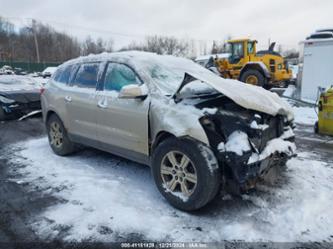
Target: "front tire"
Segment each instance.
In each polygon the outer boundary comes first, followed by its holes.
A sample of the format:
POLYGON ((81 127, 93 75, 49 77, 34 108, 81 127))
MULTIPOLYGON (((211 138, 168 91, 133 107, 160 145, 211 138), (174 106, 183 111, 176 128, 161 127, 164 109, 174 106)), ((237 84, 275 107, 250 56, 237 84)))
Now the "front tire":
POLYGON ((48 119, 46 125, 48 135, 49 143, 54 153, 60 156, 64 156, 73 153, 75 149, 74 143, 70 140, 67 134, 67 132, 62 122, 58 116, 54 114, 52 114, 48 119))
POLYGON ((259 71, 251 69, 249 69, 242 74, 240 78, 240 81, 244 82, 248 84, 259 86, 263 86, 266 85, 266 79, 259 71))
POLYGON ((153 155, 152 173, 157 187, 161 193, 168 201, 172 205, 178 209, 185 211, 191 211, 199 209, 204 206, 214 198, 218 192, 221 180, 221 175, 216 158, 212 151, 206 146, 188 139, 182 139, 170 138, 159 144, 153 155))

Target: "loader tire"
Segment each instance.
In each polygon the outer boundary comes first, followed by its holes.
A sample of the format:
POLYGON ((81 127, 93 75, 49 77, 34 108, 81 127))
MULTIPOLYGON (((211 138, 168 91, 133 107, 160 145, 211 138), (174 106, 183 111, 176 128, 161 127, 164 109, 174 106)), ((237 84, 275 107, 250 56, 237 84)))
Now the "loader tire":
POLYGON ((263 74, 256 70, 250 69, 241 74, 240 81, 244 82, 248 84, 259 86, 265 86, 266 84, 266 79, 263 74))

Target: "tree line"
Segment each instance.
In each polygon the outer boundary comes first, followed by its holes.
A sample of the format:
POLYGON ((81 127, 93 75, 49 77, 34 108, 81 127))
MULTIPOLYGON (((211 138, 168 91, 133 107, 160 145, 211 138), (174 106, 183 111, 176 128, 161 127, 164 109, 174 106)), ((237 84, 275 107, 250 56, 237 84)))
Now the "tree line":
POLYGON ((98 53, 113 50, 113 40, 106 41, 101 38, 94 40, 89 36, 83 41, 79 41, 77 38, 63 32, 56 31, 55 29, 48 25, 34 21, 29 25, 22 27, 17 30, 14 24, 0 17, 0 60, 8 60, 30 62, 62 62, 81 55, 87 55, 91 53, 98 53))
MULTIPOLYGON (((106 40, 100 38, 94 39, 89 35, 84 41, 80 41, 75 37, 63 32, 59 32, 49 25, 44 24, 33 20, 31 24, 17 29, 14 24, 0 17, 0 60, 5 61, 41 62, 63 62, 69 59, 90 54, 95 54, 103 52, 110 52, 114 51, 114 43, 112 39, 106 40)), ((188 55, 191 49, 191 44, 187 41, 178 39, 173 37, 161 36, 147 36, 144 41, 139 43, 134 41, 120 49, 119 51, 132 50, 136 50, 154 52, 160 54, 168 54, 180 56, 184 56, 188 55)))
MULTIPOLYGON (((94 54, 104 52, 110 52, 114 51, 114 43, 112 39, 108 40, 100 38, 94 39, 90 36, 86 37, 83 41, 78 40, 77 38, 64 32, 57 31, 49 25, 32 20, 31 24, 18 28, 12 23, 5 19, 0 17, 0 61, 40 62, 53 62, 60 63, 73 58, 90 54, 94 54)), ((188 39, 186 40, 168 36, 153 35, 145 37, 142 42, 133 41, 119 50, 121 51, 130 50, 136 50, 152 52, 160 54, 167 54, 188 57, 196 57, 198 49, 204 54, 209 54, 225 53, 228 49, 226 43, 221 41, 213 41, 211 44, 203 43, 203 49, 198 47, 194 40, 188 39)), ((294 53, 296 51, 289 51, 286 56, 294 53)), ((231 39, 229 35, 225 40, 231 39)))
MULTIPOLYGON (((114 51, 114 43, 112 39, 106 40, 100 38, 94 39, 89 35, 85 40, 80 41, 75 37, 64 32, 57 31, 49 25, 32 20, 31 24, 18 28, 12 23, 5 19, 0 17, 0 60, 5 61, 40 62, 62 62, 75 57, 104 52, 109 52, 114 51)), ((123 47, 118 51, 135 50, 154 52, 160 54, 166 54, 189 57, 194 57, 198 49, 195 44, 194 40, 186 39, 180 39, 173 37, 152 35, 144 38, 142 42, 134 41, 123 47)), ((225 48, 225 44, 214 41, 211 49, 207 49, 207 43, 204 44, 204 53, 212 53, 224 52, 225 48)))

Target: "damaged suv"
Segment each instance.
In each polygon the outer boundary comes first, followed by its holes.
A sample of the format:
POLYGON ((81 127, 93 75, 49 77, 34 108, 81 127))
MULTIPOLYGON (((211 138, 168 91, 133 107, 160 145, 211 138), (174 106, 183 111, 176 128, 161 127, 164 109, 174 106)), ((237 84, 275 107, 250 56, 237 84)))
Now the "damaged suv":
POLYGON ((293 124, 293 114, 290 106, 275 94, 258 87, 231 80, 222 79, 206 69, 187 59, 142 52, 120 52, 82 57, 67 62, 60 66, 48 83, 41 97, 43 115, 51 148, 56 154, 64 156, 74 152, 79 143, 103 150, 151 166, 153 176, 157 187, 163 196, 176 208, 188 211, 198 209, 204 206, 214 198, 221 187, 232 184, 240 191, 246 191, 255 187, 255 183, 271 169, 285 165, 288 159, 295 155, 294 135, 292 130, 293 124))

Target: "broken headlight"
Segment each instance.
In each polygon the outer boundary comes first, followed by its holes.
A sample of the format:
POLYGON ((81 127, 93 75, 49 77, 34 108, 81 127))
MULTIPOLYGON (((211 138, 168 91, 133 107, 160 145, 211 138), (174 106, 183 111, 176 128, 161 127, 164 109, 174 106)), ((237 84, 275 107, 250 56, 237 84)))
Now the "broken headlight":
POLYGON ((0 102, 4 103, 5 104, 11 104, 15 102, 15 100, 10 99, 0 95, 0 102))

